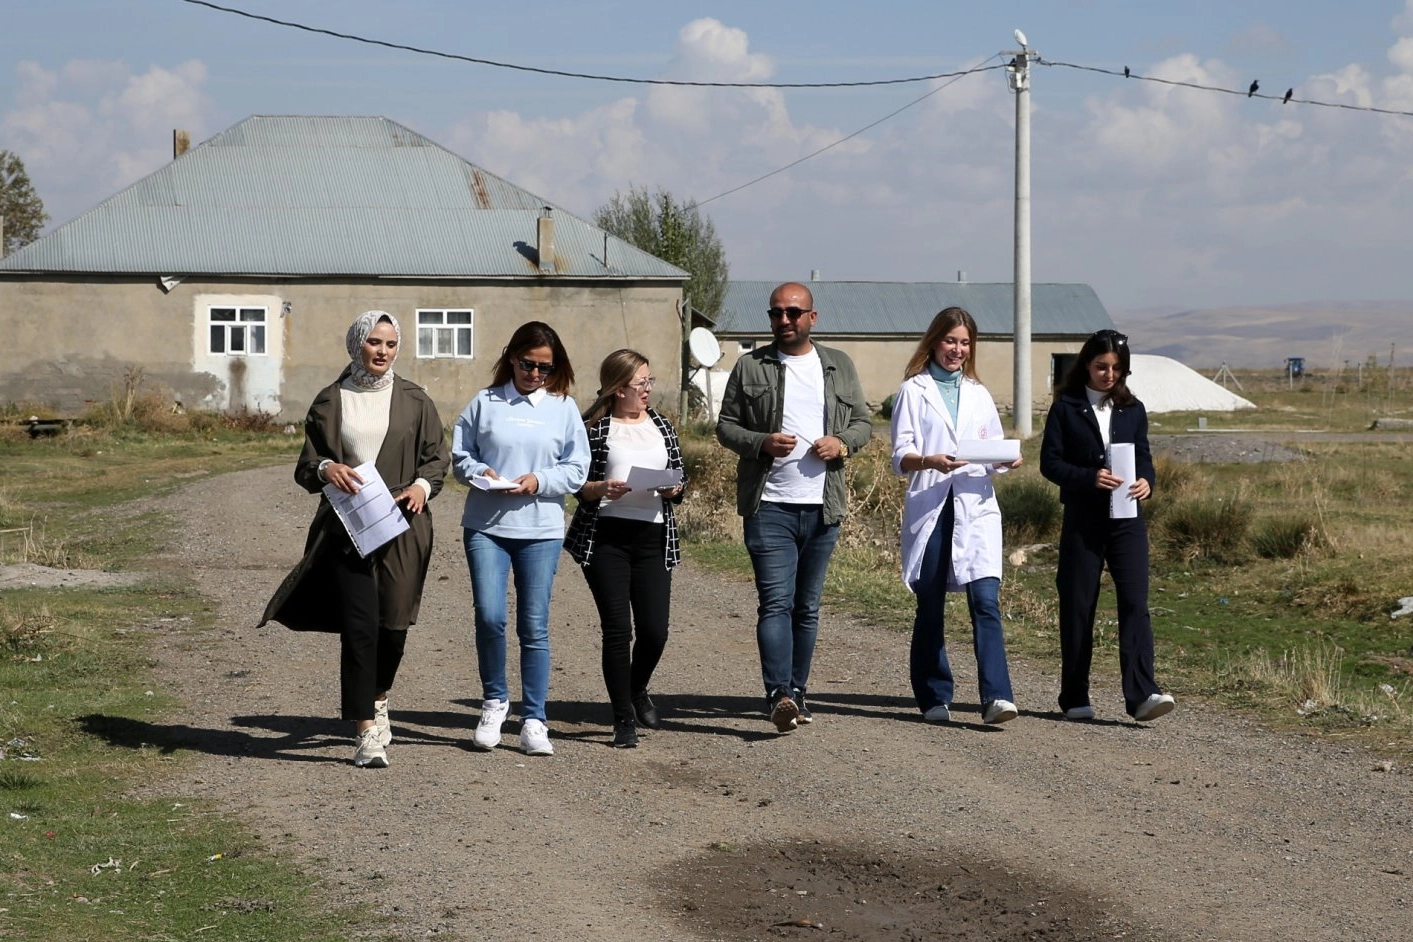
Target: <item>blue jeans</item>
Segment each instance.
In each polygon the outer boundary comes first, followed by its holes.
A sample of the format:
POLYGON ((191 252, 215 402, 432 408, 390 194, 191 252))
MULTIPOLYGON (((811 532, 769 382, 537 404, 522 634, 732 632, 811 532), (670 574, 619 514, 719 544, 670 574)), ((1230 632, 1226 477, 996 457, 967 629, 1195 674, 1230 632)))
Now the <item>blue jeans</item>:
MULTIPOLYGON (((950 497, 929 538, 918 580, 912 584, 917 600, 910 654, 910 677, 917 704, 922 711, 941 705, 951 706, 954 690, 954 681, 945 645, 944 632, 946 589, 951 563, 951 546, 956 517, 950 497)), ((999 578, 989 577, 971 581, 965 587, 971 622, 981 701, 983 705, 995 699, 1014 700, 1006 658, 998 598, 999 578)))
POLYGON ((840 524, 824 525, 821 505, 762 502, 756 513, 743 519, 744 540, 752 561, 758 595, 757 637, 766 696, 781 688, 788 692, 806 689, 817 635, 819 609, 828 562, 839 537, 840 524))
POLYGON ((545 706, 550 670, 548 616, 552 586, 563 543, 562 539, 533 540, 498 537, 463 528, 464 542, 472 584, 477 658, 484 699, 509 700, 506 666, 507 586, 509 572, 513 569, 517 602, 516 627, 520 645, 520 667, 522 691, 522 719, 546 720, 545 706))

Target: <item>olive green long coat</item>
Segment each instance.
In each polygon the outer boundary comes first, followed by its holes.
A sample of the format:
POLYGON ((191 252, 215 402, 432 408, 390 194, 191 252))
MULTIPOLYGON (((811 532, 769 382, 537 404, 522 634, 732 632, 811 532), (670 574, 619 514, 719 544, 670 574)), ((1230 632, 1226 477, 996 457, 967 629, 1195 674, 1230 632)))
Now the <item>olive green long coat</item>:
MULTIPOLYGON (((374 464, 395 497, 420 477, 431 485, 429 501, 420 514, 405 513, 411 528, 373 553, 382 627, 402 631, 416 622, 431 552, 433 535, 430 499, 440 493, 450 460, 443 429, 435 406, 421 386, 395 375, 386 436, 374 464)), ((304 557, 286 577, 266 606, 260 625, 275 620, 294 630, 341 631, 329 553, 352 552, 350 539, 323 493, 317 467, 324 458, 344 464, 341 427, 340 379, 317 394, 305 419, 306 440, 295 470, 295 481, 307 490, 322 495, 306 540, 304 557)))

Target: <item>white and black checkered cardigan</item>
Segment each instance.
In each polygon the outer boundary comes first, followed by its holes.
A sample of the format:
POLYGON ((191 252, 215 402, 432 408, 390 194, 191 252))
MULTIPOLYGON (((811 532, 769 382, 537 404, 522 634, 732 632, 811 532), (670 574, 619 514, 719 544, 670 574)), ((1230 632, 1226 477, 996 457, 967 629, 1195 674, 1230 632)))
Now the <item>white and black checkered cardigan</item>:
MULTIPOLYGON (((647 413, 663 436, 667 448, 669 469, 684 469, 683 489, 676 497, 663 499, 663 511, 665 530, 665 567, 670 570, 680 563, 680 543, 676 523, 674 505, 680 502, 685 491, 686 477, 679 441, 673 425, 650 407, 647 413)), ((573 559, 582 566, 589 564, 593 554, 600 502, 583 499, 582 491, 578 494, 579 502, 566 536, 565 546, 573 559)), ((590 464, 586 482, 605 481, 608 461, 608 437, 611 421, 611 415, 606 415, 587 428, 590 451, 590 464)))

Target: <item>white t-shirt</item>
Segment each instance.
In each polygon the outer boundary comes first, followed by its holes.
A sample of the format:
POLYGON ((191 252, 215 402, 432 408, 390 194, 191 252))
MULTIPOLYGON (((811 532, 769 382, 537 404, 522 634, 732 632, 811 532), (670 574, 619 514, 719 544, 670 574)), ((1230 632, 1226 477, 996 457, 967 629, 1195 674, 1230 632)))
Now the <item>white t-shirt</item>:
POLYGON ((1110 444, 1111 433, 1110 429, 1112 413, 1112 400, 1103 401, 1107 393, 1095 390, 1086 386, 1085 390, 1099 427, 1103 443, 1106 449, 1110 444))
POLYGON ((813 443, 825 435, 823 368, 817 350, 811 348, 810 352, 799 356, 779 355, 785 367, 782 426, 781 431, 797 436, 796 447, 787 457, 775 459, 766 481, 762 499, 766 501, 803 504, 823 504, 826 467, 824 461, 812 452, 813 443))
MULTIPOLYGON (((631 467, 638 467, 654 470, 666 469, 668 465, 668 453, 665 439, 652 418, 644 418, 641 422, 633 423, 611 419, 607 440, 608 446, 606 480, 626 480, 631 467)), ((650 522, 663 522, 662 499, 654 490, 633 490, 618 499, 605 499, 601 502, 599 516, 650 522)))

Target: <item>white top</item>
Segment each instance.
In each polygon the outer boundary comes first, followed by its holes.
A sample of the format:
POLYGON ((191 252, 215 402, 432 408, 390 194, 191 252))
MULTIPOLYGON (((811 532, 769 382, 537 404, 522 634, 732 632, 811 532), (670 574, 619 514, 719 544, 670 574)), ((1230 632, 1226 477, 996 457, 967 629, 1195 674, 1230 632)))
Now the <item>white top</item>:
MULTIPOLYGON (((611 418, 607 441, 607 459, 606 480, 626 480, 631 468, 638 467, 654 470, 665 470, 668 465, 668 453, 665 439, 654 421, 645 417, 643 421, 633 423, 611 418)), ((653 490, 634 490, 617 499, 606 498, 601 502, 599 516, 659 523, 663 522, 662 498, 653 490)))
POLYGON ((796 448, 787 457, 775 459, 766 481, 762 499, 766 501, 803 504, 823 504, 826 467, 824 461, 812 452, 813 443, 825 435, 823 367, 816 349, 812 348, 809 353, 799 356, 779 355, 785 367, 782 424, 782 431, 797 436, 796 448))
POLYGON ((1112 402, 1105 399, 1106 393, 1098 391, 1086 386, 1085 391, 1099 427, 1103 443, 1106 448, 1110 445, 1111 434, 1110 429, 1112 413, 1112 402))
POLYGON ((340 386, 341 410, 340 434, 346 464, 353 466, 376 460, 388 430, 393 384, 377 389, 364 389, 352 384, 351 380, 346 380, 340 386))

